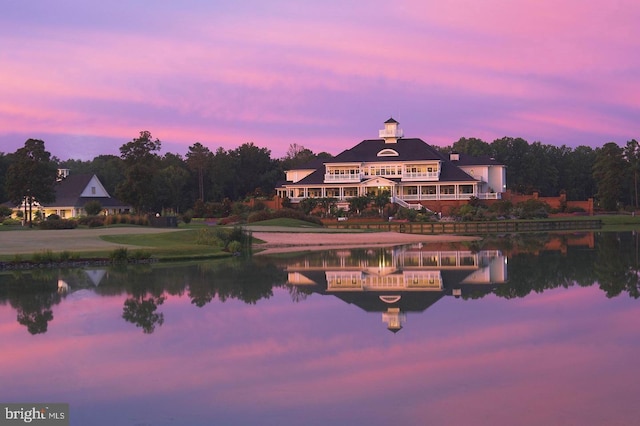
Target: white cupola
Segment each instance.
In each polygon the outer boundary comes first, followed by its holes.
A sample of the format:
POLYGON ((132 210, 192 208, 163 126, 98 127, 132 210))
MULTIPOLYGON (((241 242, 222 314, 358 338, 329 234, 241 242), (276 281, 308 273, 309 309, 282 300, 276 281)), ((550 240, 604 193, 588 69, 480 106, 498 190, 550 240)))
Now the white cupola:
POLYGON ((384 122, 385 128, 379 131, 379 137, 384 139, 386 144, 396 144, 398 139, 403 137, 403 133, 402 129, 398 128, 399 122, 392 118, 391 118, 384 122))

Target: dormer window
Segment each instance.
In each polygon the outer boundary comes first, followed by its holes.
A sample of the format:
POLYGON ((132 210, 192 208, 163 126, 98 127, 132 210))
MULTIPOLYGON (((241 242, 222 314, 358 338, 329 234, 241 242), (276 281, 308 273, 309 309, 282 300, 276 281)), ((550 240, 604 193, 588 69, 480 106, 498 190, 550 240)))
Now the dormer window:
POLYGON ((377 154, 378 157, 382 157, 399 156, 399 153, 396 151, 392 149, 387 149, 389 148, 379 151, 377 154))

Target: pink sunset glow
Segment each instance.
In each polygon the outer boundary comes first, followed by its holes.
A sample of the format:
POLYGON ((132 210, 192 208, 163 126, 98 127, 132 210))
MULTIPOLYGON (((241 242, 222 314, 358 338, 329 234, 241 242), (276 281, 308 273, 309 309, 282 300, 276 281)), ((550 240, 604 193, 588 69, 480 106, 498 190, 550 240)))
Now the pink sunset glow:
POLYGON ((218 147, 232 149, 247 141, 271 150, 273 157, 282 157, 291 143, 336 154, 365 138, 375 138, 383 121, 392 116, 400 121, 407 137, 418 137, 436 145, 450 145, 461 137, 479 137, 489 142, 506 135, 546 144, 597 147, 611 141, 621 144, 640 135, 640 99, 633 91, 640 85, 640 40, 637 35, 640 4, 631 0, 583 2, 576 0, 546 1, 418 1, 384 2, 379 0, 351 3, 331 1, 311 4, 287 1, 230 3, 188 1, 178 3, 142 1, 108 6, 70 0, 63 2, 12 2, 4 7, 0 19, 0 152, 14 152, 28 138, 43 138, 49 151, 58 158, 90 159, 101 154, 118 154, 118 148, 145 129, 163 142, 163 151, 185 155, 189 146, 198 141, 215 151, 218 147))
MULTIPOLYGON (((4 383, 12 383, 15 396, 38 391, 42 376, 64 391, 60 394, 81 404, 90 399, 125 404, 129 398, 144 398, 170 405, 187 394, 186 406, 241 413, 248 404, 288 412, 298 407, 309 413, 343 409, 375 411, 380 418, 391 416, 401 424, 506 424, 518 418, 519 424, 548 424, 566 417, 567 423, 586 424, 624 423, 625 418, 617 419, 619 407, 607 395, 619 391, 619 406, 628 408, 636 394, 637 375, 624 367, 633 364, 627 345, 637 345, 632 325, 638 310, 633 302, 619 309, 611 316, 597 314, 608 305, 604 296, 596 287, 552 290, 520 300, 500 300, 490 295, 482 301, 444 300, 432 308, 442 311, 437 315, 427 312, 411 315, 404 334, 390 336, 377 319, 370 330, 364 324, 370 315, 328 297, 313 297, 300 304, 292 304, 282 292, 276 292, 275 300, 251 307, 236 301, 216 302, 197 309, 184 297, 169 296, 161 308, 167 322, 156 331, 163 339, 143 335, 138 328, 119 319, 125 295, 110 297, 69 297, 53 308, 55 318, 47 335, 30 336, 22 326, 0 328, 1 340, 15 342, 4 356, 4 383), (568 336, 561 324, 566 315, 583 325, 568 336), (508 312, 509 323, 488 313, 499 305, 508 312), (313 313, 334 304, 331 318, 319 318, 313 313), (486 305, 467 319, 461 314, 466 307, 486 305), (391 411, 386 403, 390 394, 403 396, 395 399, 391 411), (135 377, 158 377, 152 385, 135 377), (438 317, 442 322, 438 331, 429 318, 438 317), (593 341, 607 342, 602 347, 594 347, 593 341), (569 299, 574 307, 566 313, 569 299), (38 362, 47 353, 47 363, 38 362), (596 379, 598 388, 589 387, 596 379)), ((15 311, 7 306, 0 310, 1 319, 10 321, 15 311)), ((31 397, 46 397, 46 391, 31 397)))

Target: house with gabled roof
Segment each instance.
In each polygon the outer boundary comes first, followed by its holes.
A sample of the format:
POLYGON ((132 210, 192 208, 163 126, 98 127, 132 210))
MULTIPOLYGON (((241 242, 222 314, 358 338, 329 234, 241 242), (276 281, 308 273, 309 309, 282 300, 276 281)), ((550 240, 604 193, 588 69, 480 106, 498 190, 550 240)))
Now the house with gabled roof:
POLYGON ((390 118, 379 132, 379 138, 365 140, 332 158, 321 163, 286 171, 286 181, 276 188, 278 196, 287 198, 293 203, 298 203, 305 198, 337 198, 339 207, 347 207, 349 198, 388 191, 392 202, 401 206, 419 209, 423 207, 439 212, 467 202, 473 197, 485 200, 498 200, 506 189, 506 167, 490 157, 475 157, 454 153, 446 156, 419 138, 405 138, 395 119, 390 118))
POLYGON ((52 214, 56 214, 62 218, 69 218, 87 215, 84 206, 91 201, 96 201, 100 203, 103 209, 103 214, 110 214, 127 213, 131 211, 132 207, 111 196, 107 191, 99 179, 95 174, 80 174, 76 175, 70 174, 68 169, 60 169, 58 174, 59 178, 55 188, 56 198, 55 202, 35 206, 46 217, 52 214))

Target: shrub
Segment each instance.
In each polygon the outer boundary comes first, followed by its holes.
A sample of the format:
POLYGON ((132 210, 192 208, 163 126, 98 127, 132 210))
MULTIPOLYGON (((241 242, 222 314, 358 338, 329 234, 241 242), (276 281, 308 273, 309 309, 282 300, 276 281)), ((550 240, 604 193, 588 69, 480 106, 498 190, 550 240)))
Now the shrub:
POLYGON ((233 240, 232 242, 231 240, 227 246, 227 250, 231 253, 240 253, 242 248, 242 243, 236 240, 233 240))
POLYGON ((62 218, 59 215, 54 213, 55 214, 50 214, 47 218, 47 220, 59 220, 62 218))
POLYGON ((199 229, 196 235, 195 243, 199 245, 218 246, 222 246, 223 242, 217 235, 217 234, 213 229, 209 228, 203 228, 199 229))
POLYGON ((262 221, 271 219, 273 216, 271 213, 266 210, 262 210, 260 211, 255 211, 249 214, 247 218, 247 222, 249 223, 262 221))
POLYGON ((6 206, 0 206, 0 218, 9 217, 11 217, 13 213, 12 209, 6 206))
POLYGON ((182 220, 185 224, 189 224, 191 222, 194 215, 194 214, 193 210, 189 210, 182 215, 182 220))
POLYGON ((86 211, 87 215, 92 216, 98 215, 102 210, 103 208, 102 204, 99 201, 95 200, 91 200, 93 201, 88 201, 84 206, 84 210, 86 211))
POLYGON ((77 227, 77 222, 74 220, 59 219, 57 220, 51 220, 43 221, 39 223, 39 228, 44 230, 65 229, 73 229, 77 227))
POLYGON ((7 218, 2 221, 2 225, 8 226, 12 226, 19 225, 22 223, 21 220, 9 218, 7 218))
POLYGON ((54 261, 55 257, 54 253, 50 250, 46 250, 33 254, 32 260, 37 263, 49 263, 54 261))
POLYGON ((91 219, 87 224, 88 227, 92 228, 104 226, 104 222, 105 222, 104 216, 96 216, 91 218, 91 219))
POLYGON ((584 213, 587 211, 583 208, 578 206, 571 206, 567 208, 567 212, 570 213, 584 213))
POLYGON ((109 253, 109 258, 112 262, 113 263, 123 263, 127 262, 129 257, 128 250, 127 248, 121 247, 123 248, 118 248, 109 253))
POLYGON ((241 218, 240 217, 236 215, 232 215, 221 219, 219 222, 220 225, 226 225, 234 223, 240 222, 241 218))
POLYGON ((63 251, 58 254, 58 258, 61 262, 65 262, 74 259, 76 259, 80 256, 76 253, 73 253, 66 250, 64 251, 63 251))

